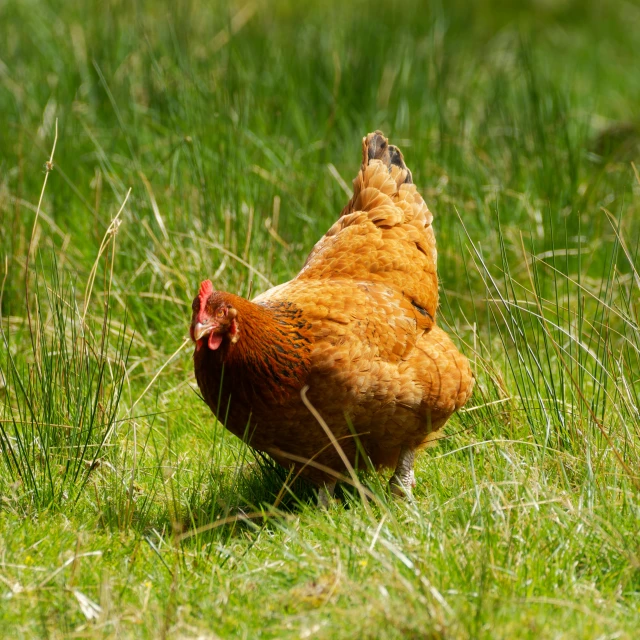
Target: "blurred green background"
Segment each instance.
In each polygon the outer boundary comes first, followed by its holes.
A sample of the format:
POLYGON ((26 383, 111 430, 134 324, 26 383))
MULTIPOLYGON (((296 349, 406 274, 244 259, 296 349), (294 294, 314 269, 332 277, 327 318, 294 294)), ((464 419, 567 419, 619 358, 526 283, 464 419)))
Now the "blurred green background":
MULTIPOLYGON (((634 52, 639 20, 637 4, 592 2, 312 3, 204 3, 191 0, 170 5, 154 2, 4 2, 0 10, 0 103, 4 124, 0 138, 2 187, 2 249, 13 260, 25 254, 29 212, 9 198, 36 200, 52 140, 54 119, 59 118, 60 139, 56 154, 56 187, 47 192, 44 209, 64 235, 83 239, 74 249, 93 257, 108 222, 129 187, 133 187, 126 244, 137 248, 119 253, 122 268, 135 269, 140 244, 150 241, 140 226, 145 219, 154 233, 161 235, 141 173, 150 185, 167 230, 209 235, 229 245, 243 243, 247 223, 240 204, 256 207, 255 243, 263 242, 274 195, 281 197, 280 234, 300 249, 262 268, 291 272, 333 219, 345 195, 326 167, 331 162, 349 184, 361 136, 378 127, 402 145, 430 204, 436 212, 442 247, 458 228, 454 204, 471 230, 484 236, 494 228, 493 210, 499 206, 510 223, 539 229, 542 219, 557 222, 576 234, 580 221, 588 242, 607 232, 599 206, 620 207, 632 185, 630 166, 602 186, 603 164, 590 155, 607 150, 613 135, 599 142, 598 133, 619 132, 623 140, 612 140, 637 152, 637 109, 640 87, 634 52), (225 211, 231 216, 230 237, 225 237, 225 211)), ((191 297, 195 281, 171 284, 172 295, 191 297)), ((443 250, 442 275, 453 279, 459 272, 443 250)), ((204 271, 216 268, 213 256, 202 265, 204 271)))

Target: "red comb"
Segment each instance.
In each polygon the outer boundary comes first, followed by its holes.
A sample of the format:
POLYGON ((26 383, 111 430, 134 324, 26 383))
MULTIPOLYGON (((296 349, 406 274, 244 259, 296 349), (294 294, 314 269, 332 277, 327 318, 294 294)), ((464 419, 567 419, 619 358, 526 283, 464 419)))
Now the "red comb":
POLYGON ((201 283, 198 295, 200 305, 198 314, 199 320, 203 317, 205 310, 206 304, 209 297, 214 291, 214 289, 211 280, 206 280, 201 283))

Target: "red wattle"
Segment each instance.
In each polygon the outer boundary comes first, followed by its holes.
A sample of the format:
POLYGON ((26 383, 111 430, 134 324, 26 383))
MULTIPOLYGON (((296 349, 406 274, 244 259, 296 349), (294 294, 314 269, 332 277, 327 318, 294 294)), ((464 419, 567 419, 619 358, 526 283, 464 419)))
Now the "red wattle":
POLYGON ((208 341, 208 346, 211 350, 215 350, 219 348, 222 342, 223 338, 223 336, 211 333, 209 336, 208 341))

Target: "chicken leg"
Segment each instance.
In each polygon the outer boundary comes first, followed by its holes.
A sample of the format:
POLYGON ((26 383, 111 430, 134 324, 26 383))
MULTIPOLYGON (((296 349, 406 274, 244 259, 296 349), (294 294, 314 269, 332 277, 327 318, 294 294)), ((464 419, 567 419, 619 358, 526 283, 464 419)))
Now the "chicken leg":
POLYGON ((400 451, 396 468, 389 482, 390 487, 392 494, 401 497, 412 498, 412 488, 416 485, 414 472, 413 468, 415 455, 415 451, 411 448, 403 447, 400 451))
POLYGON ((318 507, 324 509, 328 509, 332 501, 332 500, 336 485, 336 481, 323 484, 318 490, 318 499, 317 503, 318 507))

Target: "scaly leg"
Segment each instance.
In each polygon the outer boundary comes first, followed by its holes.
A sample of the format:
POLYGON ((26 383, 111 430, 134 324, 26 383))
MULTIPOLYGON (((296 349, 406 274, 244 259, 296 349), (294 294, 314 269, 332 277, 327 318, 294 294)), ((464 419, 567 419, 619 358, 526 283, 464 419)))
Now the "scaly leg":
POLYGON ((416 485, 413 467, 414 463, 415 453, 413 449, 403 447, 400 452, 396 468, 389 482, 392 493, 400 497, 412 497, 412 488, 416 485))
POLYGON ((318 500, 317 504, 319 508, 328 509, 331 504, 336 485, 336 481, 324 483, 318 490, 318 500))

